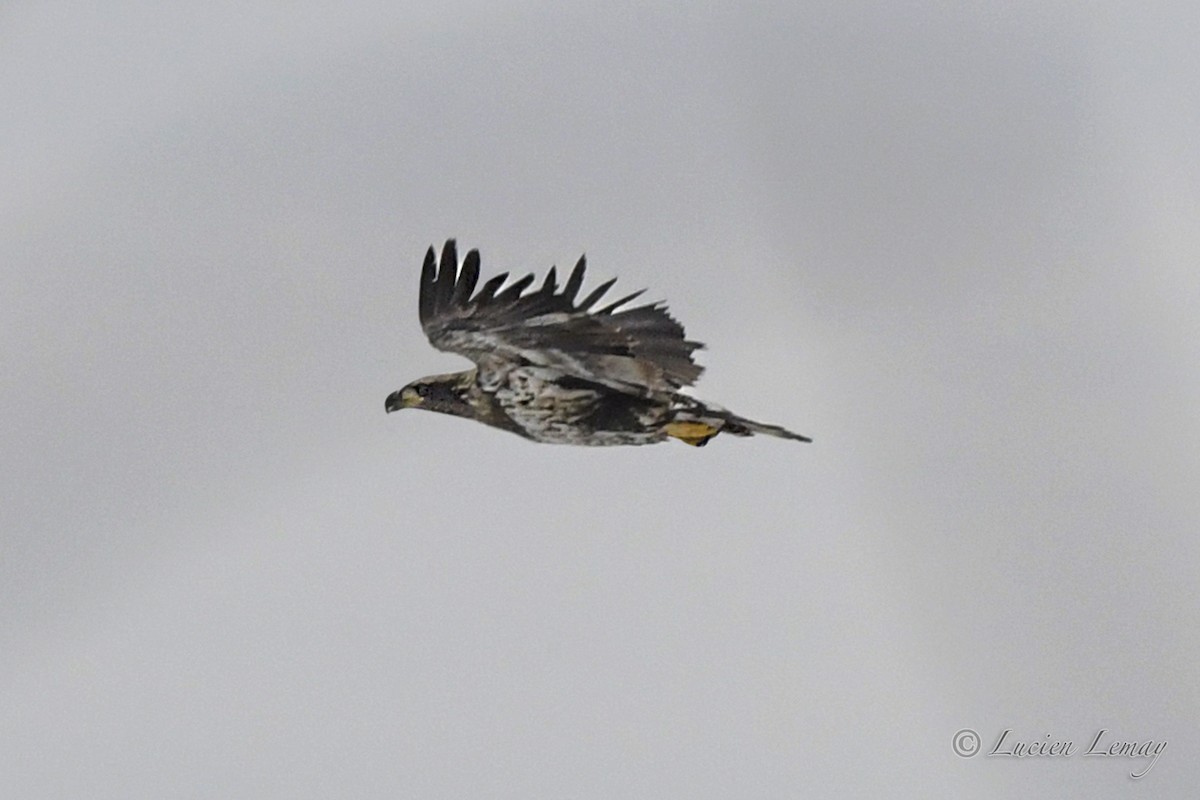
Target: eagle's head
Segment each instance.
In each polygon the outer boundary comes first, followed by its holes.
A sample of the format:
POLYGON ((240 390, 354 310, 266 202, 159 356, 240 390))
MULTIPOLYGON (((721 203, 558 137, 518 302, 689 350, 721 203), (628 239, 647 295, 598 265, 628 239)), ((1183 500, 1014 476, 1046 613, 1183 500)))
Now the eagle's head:
POLYGON ((469 402, 468 394, 475 381, 475 370, 469 370, 464 372, 429 376, 413 382, 388 396, 384 407, 387 413, 406 408, 416 408, 470 418, 477 416, 474 406, 469 402))

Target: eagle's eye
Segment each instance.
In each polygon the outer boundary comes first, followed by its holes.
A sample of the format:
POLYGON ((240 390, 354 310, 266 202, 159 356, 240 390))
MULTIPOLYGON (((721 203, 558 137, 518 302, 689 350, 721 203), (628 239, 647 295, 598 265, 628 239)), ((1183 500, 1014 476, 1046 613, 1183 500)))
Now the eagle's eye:
POLYGON ((414 387, 420 397, 427 397, 430 393, 430 386, 424 383, 420 383, 414 387))

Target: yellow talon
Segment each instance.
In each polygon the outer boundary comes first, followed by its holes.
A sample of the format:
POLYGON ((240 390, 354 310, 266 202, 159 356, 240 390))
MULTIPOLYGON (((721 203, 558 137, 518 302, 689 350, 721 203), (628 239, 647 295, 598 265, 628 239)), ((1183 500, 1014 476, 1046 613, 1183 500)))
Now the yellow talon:
POLYGON ((692 446, 702 446, 719 432, 719 428, 702 422, 686 421, 670 422, 664 427, 667 435, 680 440, 692 446))

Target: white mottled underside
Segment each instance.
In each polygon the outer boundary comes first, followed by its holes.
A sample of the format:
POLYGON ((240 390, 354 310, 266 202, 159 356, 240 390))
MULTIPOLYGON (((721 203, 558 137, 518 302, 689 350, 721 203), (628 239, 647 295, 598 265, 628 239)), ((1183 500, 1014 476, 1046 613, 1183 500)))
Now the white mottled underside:
POLYGON ((602 431, 580 426, 577 421, 593 411, 597 398, 596 392, 586 389, 567 389, 553 383, 553 379, 560 376, 559 371, 540 367, 520 367, 510 371, 495 391, 496 400, 505 410, 510 418, 525 431, 530 438, 543 443, 598 446, 634 445, 657 443, 666 439, 667 435, 662 427, 670 418, 661 413, 645 415, 642 419, 648 431, 602 431))

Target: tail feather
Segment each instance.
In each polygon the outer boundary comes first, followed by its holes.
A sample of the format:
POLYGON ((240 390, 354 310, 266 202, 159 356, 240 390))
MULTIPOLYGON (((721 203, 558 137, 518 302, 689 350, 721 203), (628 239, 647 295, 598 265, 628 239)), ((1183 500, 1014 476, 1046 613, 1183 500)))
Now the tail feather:
POLYGON ((812 442, 811 438, 795 433, 780 426, 754 421, 734 414, 721 407, 709 404, 704 404, 687 397, 690 402, 677 410, 674 419, 676 423, 703 423, 711 426, 715 430, 702 441, 723 432, 742 437, 747 437, 759 434, 803 442, 812 442))
POLYGON ((813 440, 808 437, 795 433, 780 426, 758 422, 734 415, 729 414, 724 418, 725 423, 721 431, 740 436, 751 436, 757 434, 770 435, 775 437, 809 443, 813 440))

